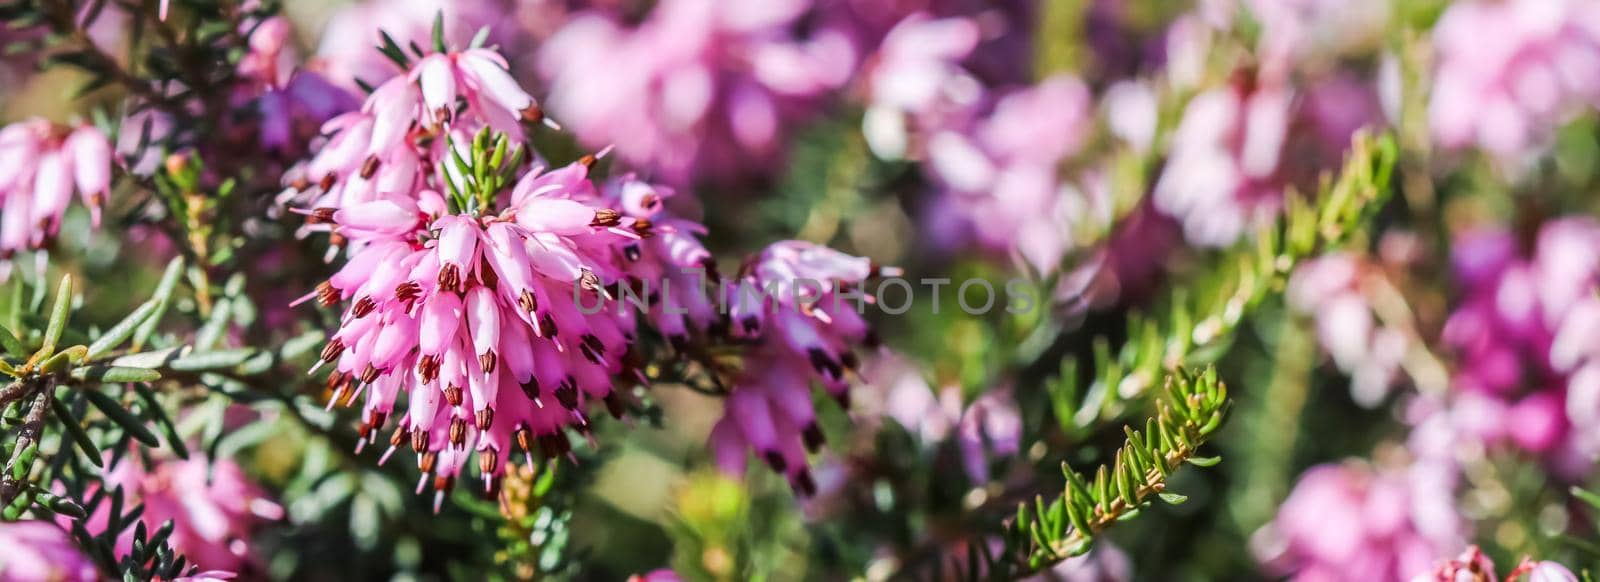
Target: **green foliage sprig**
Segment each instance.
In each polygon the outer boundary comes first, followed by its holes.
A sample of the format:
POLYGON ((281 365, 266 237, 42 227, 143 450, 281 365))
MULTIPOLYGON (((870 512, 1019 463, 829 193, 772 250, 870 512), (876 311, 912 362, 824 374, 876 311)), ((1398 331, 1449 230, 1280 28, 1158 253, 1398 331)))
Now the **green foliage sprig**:
POLYGON ((1097 535, 1116 522, 1134 518, 1157 497, 1171 505, 1185 502, 1186 496, 1166 491, 1166 478, 1185 463, 1211 467, 1221 459, 1196 457, 1199 448, 1223 423, 1230 409, 1226 385, 1218 379, 1213 367, 1195 375, 1181 370, 1166 379, 1166 395, 1154 417, 1147 419, 1144 431, 1125 426, 1126 439, 1109 466, 1100 464, 1091 480, 1063 463, 1061 468, 1068 482, 1059 496, 1047 503, 1042 496, 1019 507, 1014 521, 1007 523, 1004 536, 1007 550, 998 563, 991 563, 989 571, 1009 577, 1035 571, 1047 565, 1087 552, 1097 535))

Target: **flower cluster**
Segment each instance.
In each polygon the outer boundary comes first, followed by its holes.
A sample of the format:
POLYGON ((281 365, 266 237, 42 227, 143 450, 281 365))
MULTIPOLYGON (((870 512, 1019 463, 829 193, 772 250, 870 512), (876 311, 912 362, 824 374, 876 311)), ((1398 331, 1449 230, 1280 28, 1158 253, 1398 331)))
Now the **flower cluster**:
POLYGON ((322 352, 322 360, 337 367, 328 382, 338 401, 366 391, 362 437, 375 440, 403 392, 409 400, 390 443, 392 449, 406 443, 418 454, 419 466, 441 493, 449 488, 474 450, 487 487, 493 490, 514 447, 555 457, 570 450, 564 428, 587 429, 586 404, 604 400, 615 413, 622 409, 611 378, 623 372, 623 357, 634 336, 629 320, 612 310, 586 316, 583 306, 597 304, 622 274, 614 259, 618 245, 641 237, 622 226, 620 214, 602 204, 582 162, 552 171, 529 171, 516 185, 504 210, 482 213, 450 213, 443 195, 423 190, 415 201, 402 197, 384 197, 334 210, 320 208, 314 216, 327 215, 335 232, 361 249, 315 295, 324 306, 348 300, 341 327, 322 352))
POLYGON ((99 225, 101 208, 109 195, 114 161, 109 141, 103 132, 91 125, 67 128, 36 118, 0 128, 0 159, 7 160, 0 168, 0 203, 4 210, 0 214, 0 259, 7 261, 18 252, 41 248, 59 231, 63 217, 76 192, 90 212, 95 224, 99 225))
MULTIPOLYGON (((1497 581, 1494 562, 1476 546, 1471 546, 1455 558, 1440 561, 1432 571, 1419 574, 1412 578, 1412 582, 1493 582, 1497 581)), ((1507 574, 1505 582, 1577 582, 1578 578, 1573 572, 1561 564, 1553 561, 1532 559, 1524 557, 1517 567, 1507 574)))
POLYGON ((858 346, 876 347, 878 341, 856 308, 864 298, 860 289, 868 279, 883 272, 868 260, 800 240, 774 243, 744 265, 738 277, 725 283, 724 296, 730 303, 732 336, 753 343, 726 403, 726 413, 711 431, 711 446, 721 469, 736 476, 744 474, 747 448, 763 459, 771 469, 787 476, 798 492, 812 494, 817 486, 808 469, 805 450, 814 451, 824 443, 811 398, 811 383, 816 382, 843 407, 849 408, 849 375, 854 374, 860 363, 854 350, 858 346))
POLYGON ((1428 462, 1397 468, 1374 468, 1361 462, 1315 466, 1302 474, 1293 492, 1280 508, 1276 519, 1251 540, 1259 556, 1269 568, 1300 580, 1402 580, 1426 571, 1438 556, 1447 555, 1466 545, 1463 521, 1455 511, 1451 495, 1455 479, 1448 469, 1428 462))
POLYGON ((1454 247, 1453 267, 1465 293, 1443 329, 1443 342, 1456 351, 1460 364, 1451 383, 1461 394, 1458 398, 1497 410, 1511 421, 1493 424, 1493 431, 1479 435, 1487 444, 1506 440, 1524 450, 1560 459, 1577 454, 1579 434, 1571 428, 1596 418, 1596 408, 1582 405, 1594 401, 1597 390, 1594 372, 1587 366, 1594 346, 1590 341, 1597 304, 1595 293, 1596 275, 1600 273, 1600 256, 1595 250, 1600 241, 1600 226, 1589 220, 1573 218, 1549 222, 1539 231, 1533 247, 1524 251, 1511 233, 1487 229, 1463 236, 1454 247))
POLYGON ((1553 129, 1576 109, 1600 107, 1600 73, 1595 72, 1594 62, 1600 58, 1600 29, 1593 24, 1600 18, 1600 3, 1584 0, 1520 0, 1498 1, 1471 0, 1452 4, 1440 18, 1433 32, 1433 43, 1439 57, 1428 115, 1434 138, 1444 147, 1477 146, 1502 159, 1512 160, 1532 151, 1547 139, 1553 129))
POLYGON ((935 229, 949 246, 962 246, 968 236, 975 247, 998 253, 1019 252, 1024 260, 1040 271, 1052 272, 1071 244, 1075 223, 1085 218, 1090 204, 1057 169, 1082 149, 1092 122, 1089 90, 1079 79, 1065 75, 1052 76, 1033 86, 994 90, 984 87, 961 62, 973 54, 980 39, 980 26, 976 18, 956 17, 935 19, 919 13, 909 16, 889 32, 866 75, 871 99, 864 121, 865 135, 874 152, 888 159, 910 158, 925 160, 925 174, 940 190, 935 229))

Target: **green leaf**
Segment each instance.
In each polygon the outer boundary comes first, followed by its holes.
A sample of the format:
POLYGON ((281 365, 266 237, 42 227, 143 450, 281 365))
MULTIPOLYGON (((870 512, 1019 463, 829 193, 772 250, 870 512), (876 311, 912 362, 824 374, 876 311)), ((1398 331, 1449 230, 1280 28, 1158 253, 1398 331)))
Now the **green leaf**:
POLYGON ((88 346, 87 359, 93 359, 115 348, 130 337, 160 306, 159 301, 152 299, 143 304, 108 330, 88 346))
POLYGON ((1600 495, 1576 486, 1572 486, 1569 491, 1572 495, 1587 504, 1596 509, 1600 509, 1600 495))
POLYGON ((10 329, 0 324, 0 347, 9 355, 20 358, 28 356, 27 351, 10 329))
POLYGON ((149 446, 156 447, 160 445, 160 441, 144 424, 140 419, 111 397, 99 391, 90 389, 82 391, 92 404, 136 439, 149 446))
POLYGON ((1178 505, 1187 501, 1189 497, 1176 493, 1164 492, 1159 494, 1161 500, 1171 505, 1178 505))
POLYGON ((169 362, 166 366, 173 370, 190 372, 212 370, 231 367, 239 365, 258 353, 257 349, 250 348, 231 349, 190 353, 169 362))
POLYGON ((444 17, 442 9, 436 15, 432 29, 432 41, 436 52, 443 53, 448 53, 448 46, 446 45, 444 31, 444 17))
POLYGON ((51 493, 35 485, 30 487, 35 503, 49 511, 75 519, 84 519, 88 514, 83 507, 71 499, 51 493))
POLYGON ((75 379, 91 382, 112 383, 137 382, 149 382, 161 379, 160 372, 147 368, 106 365, 92 365, 73 369, 70 376, 75 379))
POLYGON ((79 421, 61 400, 52 397, 51 402, 53 411, 63 428, 94 466, 103 468, 103 461, 101 453, 90 437, 84 430, 79 421))
POLYGON ((144 403, 146 408, 160 427, 169 445, 180 459, 189 459, 189 451, 181 438, 173 421, 161 406, 154 393, 146 383, 133 383, 133 387, 144 403))
POLYGON ((67 321, 70 315, 72 292, 72 279, 70 274, 62 276, 46 330, 42 346, 35 356, 39 359, 45 359, 54 354, 57 343, 65 330, 67 321))
POLYGON ((1210 467, 1215 465, 1221 461, 1221 456, 1216 456, 1214 457, 1191 457, 1187 459, 1188 463, 1201 467, 1210 467))

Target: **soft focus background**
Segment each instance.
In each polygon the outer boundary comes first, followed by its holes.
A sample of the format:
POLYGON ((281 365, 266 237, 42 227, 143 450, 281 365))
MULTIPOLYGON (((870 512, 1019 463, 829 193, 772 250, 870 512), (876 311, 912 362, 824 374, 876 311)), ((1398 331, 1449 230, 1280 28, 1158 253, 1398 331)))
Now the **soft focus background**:
MULTIPOLYGON (((376 467, 373 450, 352 454, 351 411, 304 419, 218 393, 200 394, 185 430, 282 508, 250 531, 244 577, 283 580, 540 578, 613 579, 669 568, 685 579, 929 579, 992 535, 1018 503, 1061 487, 1060 463, 1091 468, 1122 442, 1122 422, 1148 414, 1137 388, 1091 381, 1129 333, 1129 317, 1218 292, 1209 282, 1240 256, 1237 245, 1338 169, 1358 131, 1391 132, 1400 147, 1394 194, 1344 250, 1304 261, 1214 354, 1236 407, 1211 449, 1223 462, 1174 474, 1170 486, 1189 501, 1152 507, 1046 577, 1068 580, 1409 579, 1477 543, 1503 573, 1527 555, 1580 569, 1597 564, 1595 514, 1569 492, 1600 477, 1600 221, 1600 2, 1589 0, 984 0, 375 0, 336 2, 285 0, 281 9, 291 26, 284 57, 349 90, 395 73, 375 47, 380 27, 402 43, 427 42, 437 13, 450 42, 463 46, 481 27, 561 129, 537 134, 538 150, 557 162, 612 146, 605 163, 691 194, 719 257, 741 257, 776 239, 806 239, 904 269, 908 278, 1016 280, 1040 302, 1026 313, 964 314, 954 288, 919 288, 909 312, 871 315, 884 349, 866 354, 848 406, 817 398, 827 446, 811 460, 819 491, 805 498, 757 462, 741 479, 718 473, 705 443, 723 408, 719 397, 671 383, 652 387, 647 418, 598 422, 594 442, 540 476, 507 484, 512 519, 462 486, 436 516, 407 462, 376 467)), ((91 232, 75 208, 51 256, 88 280, 85 320, 108 324, 139 303, 173 248, 122 196, 108 204, 109 227, 91 232)), ((321 253, 316 241, 289 241, 280 261, 252 265, 250 297, 235 313, 240 342, 276 342, 328 326, 331 315, 284 307, 329 272, 292 259, 321 253)), ((36 57, 22 52, 0 65, 0 121, 80 119, 117 101, 114 88, 69 101, 86 77, 61 67, 35 74, 36 57)), ((128 32, 108 18, 92 33, 110 47, 128 32)), ((266 167, 299 153, 243 158, 266 167)))

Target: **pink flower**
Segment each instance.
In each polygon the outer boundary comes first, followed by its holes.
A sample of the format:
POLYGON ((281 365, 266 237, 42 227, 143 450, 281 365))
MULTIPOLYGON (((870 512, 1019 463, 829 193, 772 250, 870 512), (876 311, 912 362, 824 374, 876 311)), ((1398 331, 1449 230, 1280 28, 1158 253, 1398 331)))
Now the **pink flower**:
POLYGON ((806 496, 815 492, 817 486, 807 467, 806 450, 815 451, 824 443, 810 395, 811 384, 816 381, 845 408, 849 408, 848 375, 859 367, 854 345, 876 345, 875 337, 850 300, 860 297, 860 285, 879 271, 868 261, 804 241, 776 242, 747 264, 737 279, 725 285, 722 299, 729 303, 734 336, 753 343, 727 402, 724 416, 711 431, 710 445, 719 467, 732 475, 744 474, 746 449, 753 451, 775 471, 787 476, 795 489, 806 496))
POLYGON ((1258 555, 1271 571, 1287 574, 1298 580, 1401 580, 1426 572, 1436 557, 1465 547, 1462 519, 1453 511, 1453 478, 1448 469, 1429 463, 1394 469, 1374 468, 1358 462, 1316 466, 1303 473, 1288 499, 1283 503, 1275 520, 1252 540, 1258 555))
POLYGON ((640 575, 633 575, 628 578, 628 582, 681 582, 682 578, 676 574, 673 570, 667 569, 659 569, 640 575))
MULTIPOLYGON (((186 460, 162 460, 147 468, 138 458, 125 458, 105 476, 105 487, 114 490, 120 487, 129 505, 142 503, 145 509, 140 518, 148 531, 155 531, 170 519, 175 525, 170 541, 174 549, 202 568, 238 571, 258 567, 249 549, 249 540, 252 533, 265 522, 283 519, 283 509, 267 498, 265 492, 248 478, 236 463, 226 460, 213 462, 198 455, 186 460)), ((102 509, 90 515, 84 523, 91 533, 104 531, 110 505, 101 504, 102 509)), ((117 555, 126 555, 132 548, 134 533, 131 527, 117 539, 117 555)))
POLYGON ((1016 455, 1020 450, 1022 426, 1021 414, 1009 388, 990 390, 972 402, 961 417, 958 427, 958 439, 965 469, 973 483, 982 484, 989 480, 989 463, 996 457, 1006 457, 1016 455))
POLYGON ((856 49, 846 34, 825 23, 805 38, 795 34, 796 24, 812 6, 808 0, 778 0, 752 3, 733 0, 669 0, 657 3, 638 27, 627 27, 596 11, 575 16, 542 47, 539 69, 550 85, 550 109, 588 145, 595 148, 614 144, 619 155, 630 164, 674 185, 695 179, 735 177, 768 166, 782 149, 785 135, 797 120, 810 116, 817 96, 846 82, 857 60, 856 49))
POLYGON ((1419 574, 1411 579, 1411 582, 1496 582, 1495 566, 1492 561, 1475 545, 1467 548, 1459 557, 1441 562, 1429 573, 1419 574))
POLYGON ((0 560, 0 580, 16 582, 41 582, 50 581, 71 582, 99 580, 99 574, 93 562, 82 554, 69 534, 60 527, 47 521, 20 521, 0 524, 0 546, 5 548, 5 559, 0 560))
POLYGON ((0 159, 7 160, 0 168, 0 205, 4 206, 0 220, 0 258, 8 259, 17 252, 40 248, 59 231, 62 219, 75 191, 90 210, 95 224, 99 225, 100 209, 110 191, 113 159, 110 143, 104 134, 94 126, 84 125, 74 129, 62 128, 42 119, 35 118, 0 129, 0 159))
POLYGON ((1530 152, 1547 139, 1552 129, 1576 111, 1600 106, 1600 73, 1594 65, 1600 58, 1600 5, 1591 0, 1476 0, 1452 4, 1440 18, 1432 36, 1438 58, 1429 112, 1433 135, 1444 147, 1457 148, 1474 145, 1509 161, 1530 152))
MULTIPOLYGON (((286 175, 288 189, 279 200, 319 208, 340 209, 392 197, 415 199, 424 188, 446 189, 436 174, 443 173, 459 182, 449 148, 453 146, 459 154, 471 146, 473 133, 486 127, 521 140, 523 121, 543 121, 543 113, 530 95, 509 75, 504 58, 492 49, 470 49, 463 51, 430 54, 413 64, 412 71, 392 78, 377 87, 358 110, 333 117, 321 127, 328 140, 316 145, 315 156, 286 175)), ((312 217, 312 229, 325 229, 326 217, 312 217)))
POLYGON ((1400 372, 1400 366, 1411 341, 1403 332, 1385 325, 1375 317, 1367 295, 1367 288, 1383 276, 1371 271, 1375 268, 1359 258, 1345 253, 1332 253, 1302 263, 1291 276, 1287 291, 1290 304, 1299 311, 1312 315, 1315 319, 1317 339, 1341 370, 1352 376, 1352 395, 1358 404, 1368 407, 1377 406, 1388 395, 1400 372))
POLYGON ((513 54, 522 49, 517 23, 506 18, 511 8, 499 0, 364 0, 341 7, 329 20, 317 50, 318 61, 333 82, 353 90, 358 80, 375 86, 403 72, 392 61, 373 48, 380 44, 380 31, 386 33, 401 46, 430 46, 434 20, 442 15, 446 40, 463 44, 485 26, 490 27, 489 42, 513 54))
POLYGON ((1506 577, 1506 582, 1578 582, 1578 578, 1571 570, 1556 562, 1550 561, 1535 561, 1525 557, 1522 562, 1506 577))
POLYGON ((1081 149, 1091 124, 1090 93, 1085 85, 1073 77, 1059 76, 1044 80, 1039 85, 1005 95, 996 102, 992 111, 970 128, 947 128, 934 133, 927 143, 928 171, 944 189, 956 212, 969 221, 981 247, 1002 252, 1018 251, 1038 272, 1051 272, 1070 246, 1074 221, 1081 219, 1082 198, 1063 184, 1056 168, 1081 149))
POLYGON ((336 401, 348 401, 364 390, 363 442, 374 442, 392 414, 401 417, 384 458, 406 443, 416 452, 425 481, 431 476, 440 501, 474 452, 487 490, 495 490, 514 445, 530 457, 535 450, 550 458, 571 450, 564 429, 588 430, 587 404, 603 400, 614 414, 621 414, 621 397, 614 392, 612 378, 626 370, 622 359, 633 339, 632 322, 609 309, 592 309, 611 297, 605 288, 620 279, 614 249, 641 236, 622 228, 622 215, 602 205, 586 176, 587 165, 575 164, 561 170, 528 172, 510 193, 511 205, 476 215, 446 213, 440 195, 424 190, 417 201, 387 196, 330 213, 333 232, 362 245, 349 262, 314 294, 324 306, 350 300, 340 327, 322 352, 322 360, 337 367, 328 382, 336 401), (399 395, 407 395, 406 408, 395 413, 399 395))
POLYGON ((1465 292, 1442 332, 1444 342, 1459 354, 1452 384, 1463 392, 1474 392, 1497 402, 1505 411, 1491 437, 1505 437, 1514 445, 1565 464, 1600 448, 1600 437, 1588 429, 1600 408, 1594 407, 1600 355, 1593 347, 1594 322, 1600 321, 1600 300, 1594 296, 1600 270, 1600 226, 1588 219, 1568 218, 1545 223, 1530 253, 1523 253, 1509 233, 1490 230, 1464 234, 1454 247, 1452 261, 1465 292))

